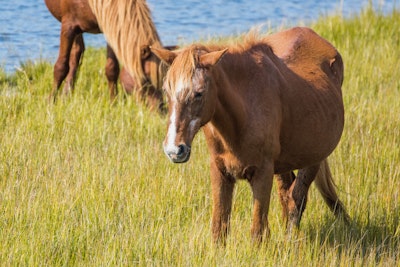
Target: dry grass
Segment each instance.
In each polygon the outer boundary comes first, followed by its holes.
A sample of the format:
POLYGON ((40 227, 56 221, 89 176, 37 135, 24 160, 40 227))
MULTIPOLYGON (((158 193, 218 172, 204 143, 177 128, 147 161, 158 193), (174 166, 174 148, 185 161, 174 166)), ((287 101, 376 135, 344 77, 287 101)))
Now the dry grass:
POLYGON ((310 191, 310 200, 302 221, 301 230, 296 238, 286 241, 281 221, 280 205, 274 189, 269 217, 272 230, 272 238, 260 248, 254 247, 250 239, 251 195, 249 187, 245 182, 239 182, 236 190, 232 218, 232 230, 225 249, 213 247, 211 240, 210 229, 211 208, 208 155, 203 136, 199 135, 194 142, 191 161, 184 165, 172 165, 163 154, 161 144, 166 128, 166 118, 152 113, 132 98, 120 97, 115 105, 110 106, 103 68, 105 59, 103 50, 88 50, 82 66, 75 95, 50 106, 46 101, 52 82, 52 66, 49 62, 25 63, 15 75, 0 74, 0 262, 6 265, 21 266, 51 265, 102 266, 116 265, 211 266, 399 266, 400 230, 400 100, 400 15, 397 11, 386 17, 368 10, 358 17, 348 20, 337 17, 324 18, 312 25, 315 30, 333 43, 342 54, 345 64, 345 80, 343 89, 346 112, 346 125, 341 143, 330 159, 339 192, 353 219, 352 227, 345 227, 336 221, 314 188, 310 191))

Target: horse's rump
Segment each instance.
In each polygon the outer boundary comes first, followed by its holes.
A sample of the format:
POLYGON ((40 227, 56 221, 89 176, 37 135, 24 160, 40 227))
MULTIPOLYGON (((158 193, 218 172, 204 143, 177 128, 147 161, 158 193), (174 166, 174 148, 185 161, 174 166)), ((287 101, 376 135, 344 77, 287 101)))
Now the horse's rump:
POLYGON ((329 42, 322 38, 309 28, 297 27, 267 36, 263 39, 271 48, 276 56, 280 58, 289 71, 284 72, 288 86, 282 90, 282 101, 288 108, 282 124, 281 139, 282 150, 289 151, 278 165, 294 160, 306 151, 317 150, 329 152, 325 156, 321 153, 321 158, 327 157, 336 146, 341 136, 344 122, 344 114, 341 87, 343 80, 343 62, 340 54, 329 42), (301 146, 308 143, 313 145, 301 146))
POLYGON ((282 59, 289 68, 304 79, 310 81, 320 77, 314 75, 321 70, 330 78, 334 78, 337 87, 341 87, 343 80, 343 62, 341 56, 335 48, 329 42, 322 38, 311 29, 303 27, 297 27, 270 35, 264 39, 272 49, 275 55, 282 59))

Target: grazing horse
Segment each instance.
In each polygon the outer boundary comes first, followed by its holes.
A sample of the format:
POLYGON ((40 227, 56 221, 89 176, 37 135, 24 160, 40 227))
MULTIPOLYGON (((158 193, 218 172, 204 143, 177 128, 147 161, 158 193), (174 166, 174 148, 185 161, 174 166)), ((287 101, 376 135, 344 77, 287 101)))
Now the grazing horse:
MULTIPOLYGON (((118 59, 111 46, 107 43, 107 51, 106 74, 108 81, 108 85, 111 99, 114 99, 118 92, 117 85, 118 76, 120 76, 121 82, 125 90, 129 93, 138 90, 142 98, 146 98, 153 105, 163 106, 163 97, 160 88, 157 76, 159 61, 153 57, 149 52, 148 45, 157 45, 161 44, 158 36, 150 16, 146 3, 143 1, 132 2, 124 1, 121 7, 129 7, 140 12, 133 12, 135 19, 140 22, 135 24, 141 28, 132 28, 133 34, 139 31, 146 31, 137 36, 150 35, 146 38, 143 38, 139 41, 133 40, 126 44, 131 50, 136 52, 130 60, 134 62, 134 71, 131 65, 128 71, 123 67, 120 74, 118 59), (132 48, 132 44, 138 46, 132 48)), ((44 0, 48 9, 55 18, 61 22, 60 41, 59 55, 54 67, 54 84, 49 99, 55 102, 60 85, 65 79, 64 92, 67 93, 74 89, 74 84, 77 71, 85 48, 82 34, 85 32, 97 34, 102 32, 97 19, 90 6, 88 0, 44 0)), ((125 23, 134 23, 131 18, 125 23)), ((137 37, 129 35, 132 39, 137 37)), ((121 25, 122 28, 127 26, 121 25)))
POLYGON ((173 163, 183 163, 189 160, 192 141, 199 129, 203 128, 211 157, 211 177, 213 204, 212 221, 213 240, 224 242, 228 233, 233 191, 236 180, 241 178, 249 181, 253 195, 253 214, 251 230, 253 239, 259 242, 269 235, 268 214, 271 190, 274 173, 278 176, 280 198, 288 231, 298 226, 306 204, 309 187, 314 180, 326 203, 336 215, 348 220, 347 212, 336 194, 327 159, 339 142, 344 124, 344 111, 341 89, 343 78, 343 64, 340 54, 333 46, 310 29, 298 27, 263 38, 250 33, 243 43, 229 46, 207 45, 194 44, 180 51, 170 51, 153 47, 151 51, 170 66, 163 85, 169 100, 169 118, 167 134, 163 144, 166 154, 173 163))
MULTIPOLYGON (((137 96, 150 107, 151 110, 158 109, 163 115, 166 111, 166 106, 164 102, 164 96, 162 90, 152 85, 150 79, 153 66, 156 66, 161 63, 153 60, 155 59, 150 56, 150 50, 149 46, 147 46, 142 48, 141 59, 142 57, 142 62, 141 66, 144 74, 146 78, 147 86, 142 86, 129 74, 125 68, 121 68, 120 79, 122 86, 127 94, 131 94, 136 93, 137 96)), ((166 46, 163 48, 170 50, 174 50, 180 48, 177 46, 166 46)))

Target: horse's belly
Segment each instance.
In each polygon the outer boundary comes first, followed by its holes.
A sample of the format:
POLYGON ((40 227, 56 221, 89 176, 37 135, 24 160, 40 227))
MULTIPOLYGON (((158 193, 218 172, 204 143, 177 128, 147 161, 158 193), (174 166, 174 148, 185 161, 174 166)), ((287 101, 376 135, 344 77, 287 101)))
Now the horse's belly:
POLYGON ((275 161, 275 172, 280 173, 309 166, 317 163, 328 157, 336 147, 342 135, 344 120, 343 115, 340 111, 334 120, 315 120, 303 121, 303 125, 292 124, 286 128, 284 133, 281 134, 280 147, 280 153, 278 157, 275 161))

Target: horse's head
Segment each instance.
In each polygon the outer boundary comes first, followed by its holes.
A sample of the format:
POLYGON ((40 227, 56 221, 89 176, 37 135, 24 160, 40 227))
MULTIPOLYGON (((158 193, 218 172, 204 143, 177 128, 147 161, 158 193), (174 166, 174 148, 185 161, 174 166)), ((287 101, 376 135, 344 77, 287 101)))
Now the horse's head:
MULTIPOLYGON (((140 54, 141 62, 141 67, 144 77, 141 81, 132 77, 124 67, 121 71, 120 76, 121 83, 126 93, 131 94, 135 92, 139 93, 139 96, 145 100, 149 106, 153 109, 158 108, 163 109, 164 107, 162 89, 162 81, 166 74, 166 67, 161 63, 160 59, 153 54, 150 50, 149 46, 142 46, 140 54)), ((177 46, 167 46, 163 48, 168 50, 172 50, 177 49, 177 46)))
POLYGON ((175 52, 164 49, 151 48, 151 50, 157 57, 170 66, 164 81, 163 86, 169 101, 169 119, 167 135, 163 143, 165 152, 172 162, 177 163, 184 163, 190 158, 191 144, 194 137, 201 127, 211 120, 216 105, 217 93, 210 85, 214 82, 212 78, 212 68, 220 59, 227 50, 209 52, 205 47, 192 45, 188 48, 178 52, 175 52))

